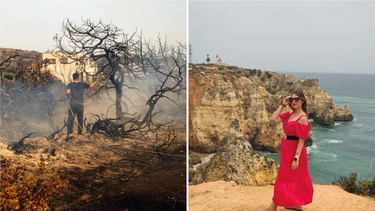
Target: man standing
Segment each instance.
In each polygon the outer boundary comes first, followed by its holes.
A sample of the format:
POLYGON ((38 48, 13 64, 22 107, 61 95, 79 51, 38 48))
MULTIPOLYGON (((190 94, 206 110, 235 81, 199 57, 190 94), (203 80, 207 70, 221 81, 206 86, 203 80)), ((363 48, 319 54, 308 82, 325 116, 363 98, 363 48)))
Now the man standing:
POLYGON ((93 82, 90 84, 84 82, 80 82, 79 79, 79 74, 74 72, 73 77, 73 82, 69 83, 66 92, 67 95, 70 96, 70 105, 68 111, 68 138, 72 137, 74 119, 79 122, 78 123, 78 134, 82 134, 83 124, 83 115, 84 105, 83 101, 84 95, 84 89, 93 88, 97 83, 98 82, 93 82))

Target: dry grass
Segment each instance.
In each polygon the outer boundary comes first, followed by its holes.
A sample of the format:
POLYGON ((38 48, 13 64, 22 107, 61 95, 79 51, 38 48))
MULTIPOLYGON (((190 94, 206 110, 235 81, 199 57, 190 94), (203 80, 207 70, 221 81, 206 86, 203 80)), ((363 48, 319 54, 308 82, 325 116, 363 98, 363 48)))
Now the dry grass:
POLYGON ((12 165, 10 161, 6 161, 4 164, 2 163, 0 174, 1 178, 0 205, 1 203, 0 211, 6 211, 10 210, 15 211, 19 210, 28 211, 46 211, 51 210, 50 205, 53 199, 60 194, 62 190, 68 186, 68 181, 62 173, 48 170, 46 166, 43 162, 39 163, 35 170, 35 175, 27 171, 25 167, 16 165, 12 165))

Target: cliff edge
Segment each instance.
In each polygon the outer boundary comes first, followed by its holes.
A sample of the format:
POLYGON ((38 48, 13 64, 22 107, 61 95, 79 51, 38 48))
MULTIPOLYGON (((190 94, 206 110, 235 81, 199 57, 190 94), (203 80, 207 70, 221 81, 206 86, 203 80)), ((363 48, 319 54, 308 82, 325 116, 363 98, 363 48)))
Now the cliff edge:
MULTIPOLYGON (((263 151, 278 152, 280 147, 280 141, 284 135, 282 125, 271 121, 270 117, 280 104, 280 102, 294 90, 302 90, 305 94, 308 104, 308 116, 315 122, 326 125, 331 125, 338 121, 352 121, 353 117, 347 104, 344 108, 337 108, 333 100, 325 90, 321 90, 317 79, 311 79, 303 78, 298 80, 293 76, 267 71, 246 69, 230 66, 206 65, 189 65, 189 147, 190 151, 189 174, 189 181, 193 184, 222 180, 227 181, 234 181, 238 184, 253 185, 259 185, 272 184, 277 174, 277 168, 273 160, 266 158, 256 151, 263 151), (198 164, 202 161, 193 153, 215 153, 211 160, 197 167, 192 166, 198 164)), ((312 146, 312 135, 311 131, 305 145, 312 146)))
MULTIPOLYGON (((210 153, 216 152, 220 145, 220 143, 225 137, 228 129, 233 120, 238 120, 244 136, 251 144, 254 149, 275 152, 279 152, 279 146, 283 133, 281 124, 276 124, 270 120, 271 115, 277 108, 284 97, 288 95, 294 90, 303 90, 308 101, 308 116, 317 123, 327 125, 332 125, 337 121, 353 121, 353 116, 349 110, 348 104, 343 108, 337 108, 333 100, 325 90, 321 90, 317 79, 311 79, 303 78, 298 80, 293 76, 267 71, 246 69, 230 66, 204 65, 190 65, 189 70, 189 145, 190 149, 197 152, 210 153)), ((308 145, 311 145, 312 137, 310 133, 310 139, 308 145)))

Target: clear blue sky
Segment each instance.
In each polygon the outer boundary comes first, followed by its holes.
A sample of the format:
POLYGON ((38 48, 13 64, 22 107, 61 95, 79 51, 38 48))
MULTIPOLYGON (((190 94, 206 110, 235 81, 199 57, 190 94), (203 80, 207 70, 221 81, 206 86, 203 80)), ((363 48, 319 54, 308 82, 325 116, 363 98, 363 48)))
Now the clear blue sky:
POLYGON ((193 63, 204 63, 208 53, 212 62, 216 60, 216 55, 220 56, 224 62, 230 65, 248 68, 253 68, 278 72, 324 72, 357 73, 375 73, 375 1, 360 2, 356 1, 246 1, 189 1, 189 42, 192 46, 193 55, 191 59, 193 63))
POLYGON ((62 23, 64 19, 69 18, 79 25, 82 23, 81 18, 86 19, 88 18, 96 22, 101 19, 104 23, 112 23, 126 33, 132 34, 137 29, 139 33, 142 29, 144 39, 149 37, 151 41, 156 41, 160 32, 160 37, 164 39, 166 35, 169 44, 177 44, 176 41, 186 44, 187 30, 187 0, 152 1, 127 1, 123 0, 111 1, 106 1, 102 0, 98 1, 57 1, 53 0, 47 1, 8 1, 0 0, 0 47, 28 50, 35 50, 41 52, 53 49, 55 44, 53 37, 56 33, 61 35, 62 23))

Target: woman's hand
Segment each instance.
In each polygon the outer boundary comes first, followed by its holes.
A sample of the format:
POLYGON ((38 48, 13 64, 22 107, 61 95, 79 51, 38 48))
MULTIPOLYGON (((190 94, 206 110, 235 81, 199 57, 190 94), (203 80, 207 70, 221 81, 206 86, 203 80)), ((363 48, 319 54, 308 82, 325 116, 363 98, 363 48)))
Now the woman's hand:
POLYGON ((292 96, 289 96, 285 97, 282 103, 284 104, 282 105, 286 105, 285 106, 289 104, 289 98, 292 96))
POLYGON ((294 170, 298 169, 299 161, 298 159, 297 161, 293 160, 292 164, 291 169, 294 170))

